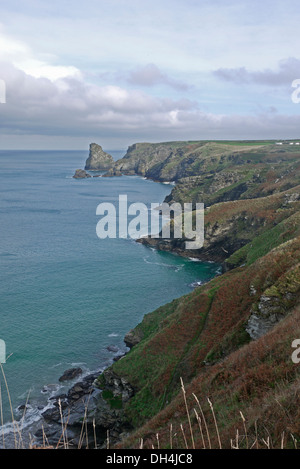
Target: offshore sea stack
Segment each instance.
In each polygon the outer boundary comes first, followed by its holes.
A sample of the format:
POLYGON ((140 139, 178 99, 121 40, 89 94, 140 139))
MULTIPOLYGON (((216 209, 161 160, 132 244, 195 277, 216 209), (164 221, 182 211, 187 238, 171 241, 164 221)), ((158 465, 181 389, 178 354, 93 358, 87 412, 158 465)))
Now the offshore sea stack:
POLYGON ((84 170, 80 169, 76 169, 75 174, 74 173, 73 178, 77 179, 90 178, 92 177, 84 170))
POLYGON ((107 171, 111 169, 114 165, 114 161, 112 156, 108 153, 104 152, 101 146, 95 143, 91 143, 90 146, 88 159, 86 161, 85 170, 98 171, 107 171))

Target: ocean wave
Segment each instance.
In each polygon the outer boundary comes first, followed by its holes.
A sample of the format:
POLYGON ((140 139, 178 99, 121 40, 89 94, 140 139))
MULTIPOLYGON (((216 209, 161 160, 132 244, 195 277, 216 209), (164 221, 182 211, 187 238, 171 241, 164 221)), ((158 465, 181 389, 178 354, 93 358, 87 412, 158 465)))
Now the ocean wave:
POLYGON ((149 261, 147 257, 144 257, 143 260, 146 263, 151 265, 155 265, 165 267, 169 269, 171 269, 175 271, 176 272, 180 271, 186 265, 182 264, 178 265, 168 264, 161 262, 155 262, 149 261))
POLYGON ((189 283, 189 287, 194 288, 196 288, 204 284, 204 282, 202 281, 196 281, 192 282, 190 285, 189 283))
POLYGON ((55 364, 50 367, 50 369, 56 368, 62 366, 62 362, 55 364))

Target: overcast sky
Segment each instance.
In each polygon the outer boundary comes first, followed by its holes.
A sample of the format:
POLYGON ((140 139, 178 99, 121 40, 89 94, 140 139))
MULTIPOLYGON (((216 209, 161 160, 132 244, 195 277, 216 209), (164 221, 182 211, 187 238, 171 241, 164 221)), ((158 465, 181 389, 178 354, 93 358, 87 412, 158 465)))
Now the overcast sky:
POLYGON ((300 126, 300 104, 292 103, 292 81, 300 78, 299 26, 300 22, 299 3, 293 0, 282 1, 190 0, 74 0, 0 0, 0 79, 6 83, 6 104, 0 103, 0 149, 86 149, 91 141, 100 143, 105 150, 122 149, 135 142, 198 139, 231 139, 298 138, 300 126))

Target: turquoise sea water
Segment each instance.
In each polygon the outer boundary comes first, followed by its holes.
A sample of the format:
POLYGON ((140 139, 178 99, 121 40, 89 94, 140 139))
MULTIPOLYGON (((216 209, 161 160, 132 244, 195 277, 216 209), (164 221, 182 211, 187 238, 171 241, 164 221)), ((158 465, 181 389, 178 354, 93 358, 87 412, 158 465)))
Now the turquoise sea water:
MULTIPOLYGON (((139 177, 72 179, 75 169, 83 167, 87 156, 86 152, 10 151, 0 151, 0 338, 6 342, 7 355, 11 355, 3 367, 8 384, 14 409, 28 398, 31 404, 42 403, 47 396, 41 392, 44 386, 52 384, 58 387, 58 379, 65 369, 80 365, 85 371, 100 369, 110 364, 115 354, 107 350, 108 345, 116 345, 121 352, 126 350, 123 340, 125 333, 141 321, 144 315, 161 305, 192 290, 190 284, 195 281, 206 280, 214 276, 219 268, 216 264, 196 262, 171 254, 154 251, 129 239, 112 239, 100 240, 96 234, 96 207, 101 201, 117 203, 119 194, 127 194, 129 203, 142 202, 150 206, 150 202, 162 202, 173 186, 153 182, 139 177)), ((5 420, 10 420, 5 392, 5 384, 0 376, 5 420)), ((119 152, 110 152, 117 158, 124 156, 119 152)))

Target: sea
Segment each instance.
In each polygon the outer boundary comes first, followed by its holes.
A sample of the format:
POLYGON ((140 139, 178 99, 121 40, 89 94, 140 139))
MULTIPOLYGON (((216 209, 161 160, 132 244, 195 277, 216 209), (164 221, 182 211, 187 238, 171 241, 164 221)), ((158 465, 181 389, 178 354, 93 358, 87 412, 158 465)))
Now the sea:
MULTIPOLYGON (((0 443, 12 430, 12 419, 22 419, 22 425, 27 428, 38 419, 54 393, 59 393, 66 384, 59 383, 59 378, 67 368, 80 367, 84 374, 104 369, 112 363, 115 357, 128 351, 124 343, 124 335, 141 321, 144 315, 180 296, 192 291, 196 285, 209 280, 221 271, 219 265, 181 257, 172 253, 160 252, 145 246, 128 237, 99 239, 95 230, 99 219, 95 211, 100 203, 107 202, 117 206, 119 195, 127 195, 128 203, 143 203, 150 207, 150 203, 161 203, 172 189, 172 185, 154 182, 138 176, 127 176, 106 178, 98 177, 77 180, 72 177, 76 168, 83 168, 88 155, 86 151, 2 151, 0 157, 0 338, 6 344, 6 361, 1 364, 0 383, 0 411, 1 420, 0 443), (23 408, 27 404, 25 417, 23 408)), ((107 150, 116 159, 121 158, 126 152, 107 150)))

